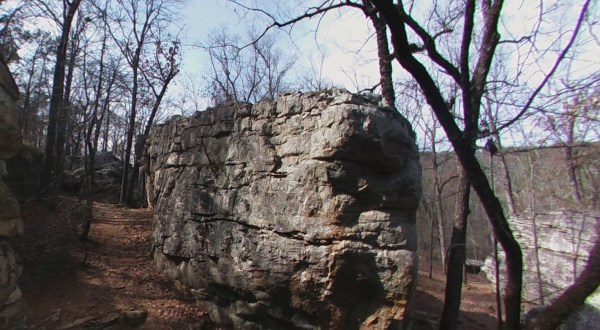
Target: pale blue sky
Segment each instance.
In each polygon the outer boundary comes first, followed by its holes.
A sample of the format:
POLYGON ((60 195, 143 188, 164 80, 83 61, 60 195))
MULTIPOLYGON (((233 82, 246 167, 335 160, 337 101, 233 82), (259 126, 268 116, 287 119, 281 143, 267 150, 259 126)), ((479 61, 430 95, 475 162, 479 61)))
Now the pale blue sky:
MULTIPOLYGON (((369 22, 362 13, 355 9, 345 9, 343 14, 336 12, 328 13, 320 23, 315 33, 317 19, 307 20, 296 25, 291 36, 280 32, 279 43, 284 50, 298 53, 297 71, 305 70, 310 64, 310 58, 318 57, 317 44, 327 55, 324 65, 325 76, 336 85, 345 87, 351 91, 355 90, 357 82, 360 89, 372 86, 378 81, 378 74, 376 48, 374 37, 369 39, 372 33, 369 22)), ((212 29, 225 25, 233 32, 244 33, 250 25, 261 27, 265 25, 262 21, 251 22, 253 15, 247 15, 242 22, 238 17, 244 12, 242 8, 225 0, 188 0, 183 12, 182 20, 178 23, 186 26, 187 33, 186 40, 189 43, 203 42, 212 29)), ((535 26, 539 8, 539 1, 508 0, 503 8, 503 20, 510 23, 501 26, 502 39, 517 39, 529 33, 535 26)), ((208 58, 202 50, 187 47, 184 56, 184 72, 199 76, 207 70, 208 58)), ((568 20, 572 21, 578 14, 582 0, 561 1, 555 11, 546 17, 546 23, 564 23, 568 20)), ((597 43, 590 43, 589 47, 583 49, 578 55, 584 59, 577 64, 582 71, 597 70, 597 55, 600 50, 597 43)), ((555 54, 546 54, 545 59, 536 65, 531 66, 530 83, 535 83, 540 80, 546 70, 554 62, 555 54)), ((572 24, 567 24, 565 29, 559 32, 563 35, 563 40, 559 42, 551 38, 539 37, 536 41, 545 48, 553 41, 557 48, 563 47, 571 32, 572 24)), ((302 9, 307 6, 301 2, 290 0, 289 7, 302 9), (292 5, 298 3, 302 5, 292 5)), ((508 62, 515 67, 519 51, 514 51, 508 62)), ((544 1, 544 9, 551 8, 552 1, 544 1)), ((278 1, 266 1, 257 1, 261 6, 278 1)), ((427 10, 428 2, 423 2, 419 9, 427 10)), ((396 67, 395 72, 401 72, 400 68, 396 67)), ((523 47, 520 51, 527 51, 523 47)), ((592 10, 592 14, 598 15, 592 10)))
MULTIPOLYGON (((325 76, 336 85, 343 86, 351 90, 355 89, 354 84, 347 74, 354 76, 353 70, 357 70, 358 80, 362 87, 370 86, 376 83, 378 79, 377 63, 371 59, 376 59, 374 40, 363 46, 370 32, 368 22, 361 13, 352 9, 348 14, 342 15, 330 14, 326 16, 316 34, 316 38, 320 48, 326 53, 325 66, 325 76), (351 52, 362 47, 363 54, 371 58, 368 62, 351 52)), ((248 15, 241 22, 239 16, 244 10, 224 0, 204 0, 200 1, 189 1, 183 11, 184 15, 181 24, 185 24, 187 32, 186 37, 188 43, 204 42, 211 31, 225 25, 232 31, 243 35, 250 25, 264 27, 264 22, 258 21, 252 22, 248 15)), ((297 71, 301 71, 309 65, 311 57, 317 57, 318 52, 315 40, 314 28, 315 20, 299 23, 294 29, 292 35, 276 31, 271 32, 278 34, 278 43, 283 50, 298 53, 297 71)), ((184 71, 190 74, 201 75, 207 70, 208 58, 202 50, 191 47, 186 47, 184 57, 184 71)))

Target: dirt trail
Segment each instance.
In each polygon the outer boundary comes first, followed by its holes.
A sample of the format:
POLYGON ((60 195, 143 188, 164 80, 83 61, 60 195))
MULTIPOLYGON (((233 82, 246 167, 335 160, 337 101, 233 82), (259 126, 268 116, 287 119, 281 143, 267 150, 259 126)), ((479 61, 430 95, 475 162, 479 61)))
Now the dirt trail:
MULTIPOLYGON (((26 203, 22 208, 27 231, 23 238, 15 241, 17 251, 21 256, 24 269, 21 284, 27 308, 27 329, 132 329, 121 316, 126 311, 147 312, 147 321, 139 329, 214 329, 206 313, 195 305, 191 299, 178 292, 169 278, 157 271, 149 254, 152 225, 152 214, 145 209, 130 209, 112 204, 94 203, 94 219, 90 233, 91 241, 84 246, 76 237, 83 206, 73 199, 63 197, 54 211, 35 203, 26 203)), ((496 327, 493 294, 482 275, 468 275, 469 283, 463 291, 462 313, 460 319, 460 329, 488 329, 496 327)), ((424 270, 419 272, 416 302, 416 329, 436 329, 443 302, 444 286, 444 275, 441 269, 435 268, 432 280, 428 278, 424 270)), ((423 270, 428 268, 424 261, 420 263, 423 270)))
POLYGON ((91 242, 84 245, 77 241, 76 230, 80 205, 76 201, 67 199, 61 201, 55 213, 36 204, 23 207, 27 229, 26 235, 18 248, 23 260, 24 270, 21 285, 27 308, 27 328, 32 329, 110 329, 131 328, 125 322, 135 323, 135 319, 117 320, 124 311, 137 311, 142 315, 147 311, 148 317, 140 329, 169 329, 204 328, 208 319, 206 314, 189 299, 175 289, 172 281, 157 271, 149 255, 152 215, 146 210, 129 209, 116 205, 94 203, 94 219, 90 234, 91 242), (82 265, 87 251, 87 263, 82 265))
MULTIPOLYGON (((490 284, 485 278, 484 273, 474 274, 467 273, 467 282, 464 286, 462 291, 461 312, 459 319, 459 329, 469 330, 484 329, 497 329, 495 295, 490 284)), ((417 288, 415 303, 415 317, 417 321, 416 329, 438 329, 440 316, 442 312, 445 292, 445 275, 443 270, 440 265, 434 265, 432 278, 429 278, 429 264, 427 260, 421 260, 417 288)))

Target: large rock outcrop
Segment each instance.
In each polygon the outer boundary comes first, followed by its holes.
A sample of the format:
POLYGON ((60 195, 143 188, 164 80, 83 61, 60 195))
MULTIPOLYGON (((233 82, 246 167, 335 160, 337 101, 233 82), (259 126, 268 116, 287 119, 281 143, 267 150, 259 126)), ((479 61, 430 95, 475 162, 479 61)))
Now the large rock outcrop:
POLYGON ((10 243, 10 239, 21 234, 23 230, 20 207, 14 195, 2 180, 2 177, 6 175, 6 162, 19 148, 21 141, 20 130, 18 124, 18 115, 16 102, 19 96, 17 87, 8 69, 4 63, 0 62, 0 211, 0 329, 22 328, 24 319, 24 310, 21 298, 21 292, 17 284, 21 271, 21 267, 17 262, 17 257, 10 243))
POLYGON ((209 312, 212 320, 227 327, 242 328, 306 328, 341 329, 402 327, 410 307, 417 267, 415 216, 421 189, 421 172, 413 132, 407 121, 396 112, 380 105, 376 97, 356 95, 338 89, 309 94, 296 93, 281 95, 274 101, 265 101, 252 106, 248 104, 229 105, 196 113, 190 118, 172 118, 168 123, 154 127, 148 141, 148 198, 155 211, 154 242, 154 258, 161 269, 169 273, 179 288, 194 295, 209 312))
MULTIPOLYGON (((522 249, 524 265, 523 274, 523 301, 531 306, 540 306, 550 303, 564 291, 567 287, 571 286, 587 264, 590 252, 595 243, 600 237, 600 215, 569 211, 560 212, 535 213, 527 213, 511 217, 509 221, 514 234, 522 249)), ((587 301, 588 306, 568 320, 565 329, 589 329, 590 324, 600 324, 600 288, 587 301)), ((491 282, 495 284, 495 267, 493 258, 487 258, 483 269, 491 282)), ((505 283, 504 265, 501 256, 501 283, 505 283)))

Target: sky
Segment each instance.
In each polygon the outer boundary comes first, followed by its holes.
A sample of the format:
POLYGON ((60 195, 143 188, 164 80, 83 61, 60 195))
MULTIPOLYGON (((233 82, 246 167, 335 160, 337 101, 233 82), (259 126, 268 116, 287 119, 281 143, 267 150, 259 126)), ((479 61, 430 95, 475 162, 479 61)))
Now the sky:
MULTIPOLYGON (((374 39, 369 37, 371 32, 364 15, 355 9, 345 15, 340 15, 333 13, 325 16, 318 31, 314 33, 315 20, 302 23, 295 27, 290 35, 282 32, 273 31, 277 36, 277 43, 281 48, 298 53, 298 61, 296 65, 296 73, 307 69, 311 64, 311 57, 314 62, 318 62, 319 55, 319 49, 325 54, 324 71, 326 78, 337 86, 344 87, 350 90, 356 90, 354 81, 358 80, 362 88, 376 84, 378 80, 378 71, 374 39), (363 46, 365 40, 369 40, 362 50, 363 54, 358 56, 352 52, 363 46), (359 78, 348 78, 355 76, 354 70, 359 78)), ((186 34, 185 38, 188 44, 184 53, 183 69, 185 73, 193 75, 203 75, 209 68, 208 58, 205 51, 192 45, 205 42, 209 33, 215 29, 225 26, 232 31, 244 35, 250 25, 264 27, 264 22, 254 22, 246 17, 240 21, 239 15, 244 11, 235 5, 224 0, 203 0, 201 1, 188 1, 183 11, 186 34)))
MULTIPOLYGON (((355 91, 358 82, 360 89, 373 86, 378 80, 378 69, 376 59, 376 45, 370 23, 361 12, 355 9, 348 9, 342 15, 338 12, 328 13, 320 23, 316 30, 317 19, 308 20, 297 25, 290 35, 279 33, 278 43, 285 49, 299 52, 298 70, 305 70, 310 64, 310 58, 316 59, 320 48, 326 55, 324 69, 326 77, 336 85, 355 91), (360 49, 360 54, 355 53, 360 49)), ((186 39, 189 44, 203 43, 212 30, 225 26, 232 31, 242 34, 252 25, 263 27, 265 22, 253 21, 249 15, 240 20, 240 16, 245 10, 226 0, 188 0, 182 10, 183 16, 182 22, 187 32, 186 39)), ((508 24, 502 25, 503 38, 516 38, 525 35, 535 27, 536 18, 540 9, 538 1, 507 0, 503 8, 503 16, 508 24)), ((207 71, 208 59, 203 50, 189 46, 185 51, 183 69, 189 74, 200 75, 207 71)), ((560 6, 553 10, 550 1, 545 1, 543 9, 552 11, 546 19, 557 21, 572 19, 577 16, 581 1, 559 1, 560 6)), ((542 72, 552 64, 554 57, 549 56, 541 67, 535 67, 529 76, 532 84, 540 81, 542 72)), ((590 63, 597 64, 594 59, 600 51, 596 42, 596 48, 587 50, 589 61, 582 61, 580 70, 593 70, 598 68, 590 67, 590 63)), ((420 7, 424 12, 431 2, 421 2, 420 7)), ((510 65, 516 66, 515 58, 511 58, 510 65)), ((269 2, 257 1, 262 6, 269 2)), ((571 31, 560 31, 567 36, 571 31)), ((548 45, 555 40, 548 38, 548 45)), ((563 41, 554 46, 565 45, 563 41)), ((399 67, 395 67, 395 72, 401 71, 399 67)))

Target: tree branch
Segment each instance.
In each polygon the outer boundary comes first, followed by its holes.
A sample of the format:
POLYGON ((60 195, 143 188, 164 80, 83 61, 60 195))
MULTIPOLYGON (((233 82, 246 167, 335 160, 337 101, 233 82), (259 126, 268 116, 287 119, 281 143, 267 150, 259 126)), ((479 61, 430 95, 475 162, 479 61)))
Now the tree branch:
POLYGON ((525 104, 516 116, 496 129, 496 131, 489 133, 482 137, 490 136, 499 132, 512 125, 520 119, 529 109, 535 99, 556 71, 559 66, 566 56, 576 39, 583 23, 591 0, 586 0, 582 7, 578 20, 572 35, 568 43, 561 53, 558 56, 551 69, 538 86, 530 96, 525 104))
POLYGON ((456 83, 460 84, 461 76, 458 69, 438 52, 436 46, 435 38, 443 34, 452 31, 450 30, 444 30, 438 33, 433 37, 426 31, 409 15, 405 12, 403 6, 398 5, 399 18, 409 26, 422 40, 424 44, 423 47, 426 49, 429 56, 434 62, 442 67, 452 78, 456 83))

